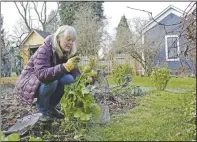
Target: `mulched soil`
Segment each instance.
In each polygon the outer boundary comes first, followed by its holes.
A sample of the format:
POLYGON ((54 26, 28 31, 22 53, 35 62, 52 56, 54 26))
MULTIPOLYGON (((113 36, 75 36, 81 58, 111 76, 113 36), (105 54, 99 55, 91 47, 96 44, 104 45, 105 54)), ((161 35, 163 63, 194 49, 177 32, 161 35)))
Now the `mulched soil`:
MULTIPOLYGON (((14 87, 14 85, 1 85, 1 113, 2 123, 1 128, 2 130, 6 130, 12 126, 16 121, 16 120, 33 113, 37 112, 38 111, 34 108, 36 107, 25 106, 27 105, 24 106, 19 103, 17 99, 17 96, 15 96, 13 91, 14 87)), ((108 105, 109 109, 110 115, 120 114, 123 113, 127 113, 128 111, 136 106, 135 101, 136 98, 134 97, 127 97, 123 95, 117 96, 108 95, 106 98, 106 103, 104 104, 108 105)), ((38 124, 29 134, 29 135, 40 136, 42 136, 43 135, 42 130, 45 129, 46 131, 46 124, 45 126, 39 123, 38 124)), ((54 132, 58 133, 57 132, 57 128, 58 129, 60 125, 58 124, 57 127, 52 127, 54 132)), ((102 100, 102 96, 100 99, 102 100)), ((59 123, 61 121, 57 122, 59 123)))
POLYGON ((22 118, 27 115, 36 112, 36 110, 35 109, 30 107, 31 106, 24 106, 19 103, 16 94, 15 96, 13 91, 14 89, 14 85, 1 85, 1 113, 2 123, 1 128, 2 130, 6 130, 13 125, 16 121, 18 119, 22 118))

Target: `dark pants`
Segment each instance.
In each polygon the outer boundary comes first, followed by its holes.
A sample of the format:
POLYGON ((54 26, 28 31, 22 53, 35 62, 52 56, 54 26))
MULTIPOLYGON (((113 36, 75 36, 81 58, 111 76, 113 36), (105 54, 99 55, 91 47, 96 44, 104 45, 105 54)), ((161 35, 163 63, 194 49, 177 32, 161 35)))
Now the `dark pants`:
POLYGON ((37 95, 38 99, 36 104, 36 108, 43 114, 46 114, 50 106, 51 107, 56 107, 56 106, 60 101, 64 93, 64 85, 68 85, 72 83, 74 80, 73 76, 68 74, 66 75, 65 75, 61 78, 58 80, 56 80, 48 84, 46 84, 42 83, 38 91, 37 95))

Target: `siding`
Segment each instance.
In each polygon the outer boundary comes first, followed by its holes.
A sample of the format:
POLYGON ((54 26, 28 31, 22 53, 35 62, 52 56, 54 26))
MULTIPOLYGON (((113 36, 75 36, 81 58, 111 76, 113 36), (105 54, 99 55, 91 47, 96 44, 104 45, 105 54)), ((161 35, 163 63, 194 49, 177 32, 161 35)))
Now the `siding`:
POLYGON ((44 40, 42 37, 34 32, 33 32, 28 39, 24 42, 24 46, 25 46, 28 45, 26 46, 33 45, 43 44, 44 40))
MULTIPOLYGON (((146 33, 145 34, 145 39, 144 39, 146 47, 148 48, 152 47, 159 48, 159 56, 155 57, 154 60, 154 64, 157 65, 161 65, 164 63, 166 63, 165 43, 165 36, 168 35, 180 35, 181 31, 181 24, 174 25, 170 26, 165 26, 157 24, 155 27, 146 33)), ((181 18, 171 13, 162 20, 161 19, 160 23, 167 25, 179 23, 181 20, 181 18)), ((168 68, 174 70, 178 69, 182 66, 181 65, 180 61, 168 61, 167 64, 168 64, 168 68)), ((185 43, 188 41, 182 37, 179 38, 179 43, 180 51, 184 50, 185 46, 185 43)), ((191 61, 188 60, 187 62, 191 65, 191 61)))
POLYGON ((30 58, 30 53, 28 52, 30 52, 29 48, 32 46, 41 45, 44 43, 44 39, 39 35, 37 33, 33 32, 30 36, 31 37, 28 37, 22 46, 22 48, 20 52, 22 57, 23 57, 23 66, 26 66, 27 63, 30 58))

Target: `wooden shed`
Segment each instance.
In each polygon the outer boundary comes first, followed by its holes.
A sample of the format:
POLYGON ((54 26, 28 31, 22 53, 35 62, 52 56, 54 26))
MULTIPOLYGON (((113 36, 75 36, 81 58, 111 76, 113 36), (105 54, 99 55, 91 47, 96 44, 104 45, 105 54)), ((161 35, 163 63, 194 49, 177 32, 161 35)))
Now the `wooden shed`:
POLYGON ((21 45, 21 49, 20 53, 23 59, 23 67, 25 67, 32 54, 36 52, 35 51, 43 44, 45 38, 49 35, 51 34, 48 32, 41 31, 36 29, 34 29, 26 36, 21 45))

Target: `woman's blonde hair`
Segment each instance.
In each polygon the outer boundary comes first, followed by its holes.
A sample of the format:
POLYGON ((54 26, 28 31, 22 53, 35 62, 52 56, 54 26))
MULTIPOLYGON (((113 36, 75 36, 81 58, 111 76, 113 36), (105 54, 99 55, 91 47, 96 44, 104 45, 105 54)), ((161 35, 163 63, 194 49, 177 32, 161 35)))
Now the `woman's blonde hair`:
POLYGON ((62 26, 60 26, 53 35, 53 45, 59 57, 64 55, 63 54, 63 53, 58 42, 58 38, 62 36, 66 37, 70 36, 68 37, 72 37, 73 41, 73 46, 69 54, 72 55, 74 55, 77 51, 75 40, 76 40, 76 31, 72 26, 64 25, 62 26))

